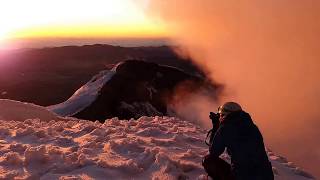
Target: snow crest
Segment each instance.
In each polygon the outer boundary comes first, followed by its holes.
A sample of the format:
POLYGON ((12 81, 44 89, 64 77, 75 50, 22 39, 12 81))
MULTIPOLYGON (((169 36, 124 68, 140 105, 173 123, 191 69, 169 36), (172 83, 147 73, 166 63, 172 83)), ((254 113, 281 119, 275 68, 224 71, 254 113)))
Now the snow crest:
MULTIPOLYGON (((23 121, 8 121, 0 120, 0 179, 82 179, 169 179, 205 179, 206 175, 201 165, 202 157, 208 153, 208 148, 203 141, 207 131, 187 121, 171 117, 142 117, 137 120, 120 120, 116 118, 107 120, 103 123, 74 119, 67 121, 52 120, 48 121, 41 121, 37 119, 30 119, 23 121)), ((304 180, 312 177, 273 153, 269 152, 274 168, 276 179, 291 179, 304 180)))
POLYGON ((109 70, 102 71, 91 79, 91 80, 80 88, 66 101, 59 104, 54 105, 47 107, 49 110, 58 114, 61 116, 71 116, 79 112, 90 105, 91 103, 95 101, 99 94, 99 92, 104 85, 106 83, 111 79, 116 72, 116 67, 119 65, 116 65, 113 69, 109 70))
POLYGON ((49 121, 55 119, 55 120, 59 119, 62 120, 62 118, 58 117, 56 113, 51 112, 44 107, 33 104, 32 103, 28 103, 17 101, 6 99, 0 99, 0 119, 12 120, 19 121, 23 121, 27 119, 33 119, 37 118, 42 120, 43 121, 49 121))

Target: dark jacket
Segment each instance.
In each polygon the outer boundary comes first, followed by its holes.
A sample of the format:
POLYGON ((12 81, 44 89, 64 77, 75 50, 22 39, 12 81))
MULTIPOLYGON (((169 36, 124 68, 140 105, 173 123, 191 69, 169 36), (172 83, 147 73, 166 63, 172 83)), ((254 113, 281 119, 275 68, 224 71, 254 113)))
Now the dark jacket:
POLYGON ((210 156, 218 157, 223 153, 226 147, 228 153, 231 157, 231 161, 232 171, 236 178, 236 179, 247 180, 265 180, 273 179, 273 175, 271 163, 269 162, 268 157, 266 153, 262 135, 257 127, 253 122, 249 114, 243 111, 232 113, 226 116, 224 120, 221 124, 214 137, 211 145, 209 150, 210 152, 210 156))

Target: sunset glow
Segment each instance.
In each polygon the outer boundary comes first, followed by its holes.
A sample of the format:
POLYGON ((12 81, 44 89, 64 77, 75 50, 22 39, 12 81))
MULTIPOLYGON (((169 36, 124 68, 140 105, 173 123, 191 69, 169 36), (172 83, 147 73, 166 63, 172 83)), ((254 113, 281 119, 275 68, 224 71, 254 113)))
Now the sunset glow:
POLYGON ((158 22, 152 21, 145 16, 143 12, 143 6, 148 2, 141 0, 119 0, 115 1, 109 0, 70 0, 66 1, 60 0, 51 1, 47 0, 30 0, 26 1, 13 0, 9 1, 0 1, 0 41, 13 39, 24 38, 51 37, 159 37, 165 35, 164 26, 158 22))

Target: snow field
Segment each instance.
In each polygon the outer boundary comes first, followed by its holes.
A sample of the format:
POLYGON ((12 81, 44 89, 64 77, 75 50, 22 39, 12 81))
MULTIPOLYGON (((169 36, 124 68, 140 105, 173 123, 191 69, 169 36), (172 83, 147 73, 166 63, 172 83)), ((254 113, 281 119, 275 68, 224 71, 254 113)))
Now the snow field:
MULTIPOLYGON (((203 141, 207 131, 187 121, 171 117, 142 117, 137 120, 120 120, 116 118, 107 120, 103 123, 74 119, 62 121, 58 120, 44 121, 37 119, 29 119, 22 121, 12 121, 0 120, 0 179, 90 179, 196 179, 205 179, 206 175, 201 165, 202 157, 207 154, 208 148, 203 141)), ((274 168, 276 179, 306 179, 310 176, 284 159, 269 152, 274 168)), ((223 156, 228 159, 228 155, 223 156)))
POLYGON ((207 153, 206 146, 203 142, 203 135, 205 132, 191 124, 174 118, 160 117, 151 118, 147 117, 143 117, 138 120, 121 121, 116 118, 108 120, 104 124, 82 120, 56 121, 43 122, 38 119, 29 119, 22 122, 16 121, 0 121, 0 152, 1 156, 0 161, 0 177, 6 179, 14 178, 23 179, 109 179, 177 179, 175 177, 195 179, 204 173, 201 166, 202 155, 207 153))

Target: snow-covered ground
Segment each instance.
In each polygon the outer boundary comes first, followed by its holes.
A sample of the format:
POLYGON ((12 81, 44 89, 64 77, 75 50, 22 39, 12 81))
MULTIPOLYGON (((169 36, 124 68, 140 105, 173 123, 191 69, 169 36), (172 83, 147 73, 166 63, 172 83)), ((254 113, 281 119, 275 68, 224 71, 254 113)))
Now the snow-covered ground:
MULTIPOLYGON (((20 111, 19 119, 15 120, 15 116, 11 113, 21 102, 13 102, 5 109, 12 109, 4 111, 0 108, 0 116, 4 120, 0 120, 0 179, 43 179, 47 180, 54 179, 205 179, 206 175, 201 165, 202 158, 208 151, 208 147, 203 143, 207 131, 194 124, 174 117, 142 117, 137 120, 119 120, 115 118, 106 120, 104 123, 94 122, 72 118, 60 118, 56 116, 44 119, 28 119, 29 105, 33 112, 34 105, 25 104, 24 112, 20 111)), ((283 158, 275 155, 269 151, 269 156, 274 167, 276 179, 305 180, 310 176, 283 158)), ((39 108, 40 113, 45 108, 39 108)))

